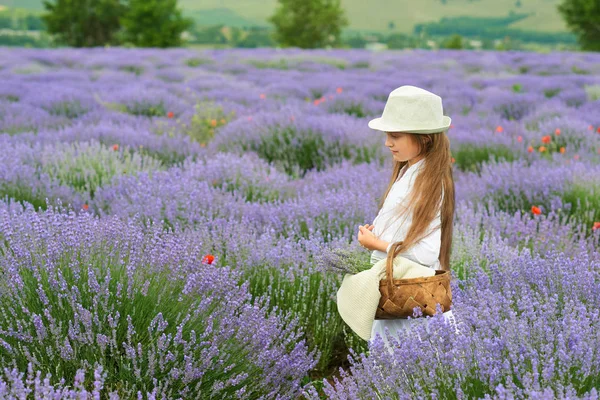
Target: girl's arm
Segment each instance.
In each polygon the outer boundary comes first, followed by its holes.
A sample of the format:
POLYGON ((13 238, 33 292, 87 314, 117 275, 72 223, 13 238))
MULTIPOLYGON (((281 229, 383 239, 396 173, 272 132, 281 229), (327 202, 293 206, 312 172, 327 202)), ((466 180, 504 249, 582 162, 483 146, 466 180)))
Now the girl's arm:
POLYGON ((389 245, 390 247, 392 243, 386 241, 381 239, 377 239, 375 243, 374 250, 376 250, 387 253, 389 250, 389 245))

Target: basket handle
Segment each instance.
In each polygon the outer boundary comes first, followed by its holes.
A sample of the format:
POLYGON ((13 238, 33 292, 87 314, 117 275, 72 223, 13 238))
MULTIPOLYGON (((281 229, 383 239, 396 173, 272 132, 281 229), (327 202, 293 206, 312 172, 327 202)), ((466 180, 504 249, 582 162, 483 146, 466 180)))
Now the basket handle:
MULTIPOLYGON (((388 260, 386 263, 386 275, 388 291, 388 296, 391 296, 393 292, 393 264, 394 258, 392 257, 391 263, 388 255, 388 260)), ((403 243, 403 241, 400 241, 396 243, 403 243)))

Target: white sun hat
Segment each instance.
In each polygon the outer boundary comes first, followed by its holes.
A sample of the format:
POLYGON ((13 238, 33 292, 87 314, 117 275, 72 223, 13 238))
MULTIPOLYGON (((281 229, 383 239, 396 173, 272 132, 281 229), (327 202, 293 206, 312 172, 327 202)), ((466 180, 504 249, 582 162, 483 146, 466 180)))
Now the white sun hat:
POLYGON ((426 90, 414 86, 406 85, 394 90, 390 93, 381 117, 371 120, 368 124, 369 128, 386 132, 404 132, 425 134, 446 131, 450 126, 451 122, 451 118, 443 115, 442 98, 426 90))

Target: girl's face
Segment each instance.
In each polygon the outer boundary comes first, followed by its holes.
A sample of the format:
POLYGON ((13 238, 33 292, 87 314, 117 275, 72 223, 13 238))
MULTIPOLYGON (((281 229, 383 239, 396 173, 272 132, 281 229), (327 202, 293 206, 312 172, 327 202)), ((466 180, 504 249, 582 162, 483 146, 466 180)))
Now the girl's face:
MULTIPOLYGON (((390 150, 395 161, 402 162, 412 160, 419 155, 419 146, 413 139, 410 134, 401 132, 386 132, 386 139, 385 144, 390 150)), ((410 164, 415 161, 411 161, 410 164)))

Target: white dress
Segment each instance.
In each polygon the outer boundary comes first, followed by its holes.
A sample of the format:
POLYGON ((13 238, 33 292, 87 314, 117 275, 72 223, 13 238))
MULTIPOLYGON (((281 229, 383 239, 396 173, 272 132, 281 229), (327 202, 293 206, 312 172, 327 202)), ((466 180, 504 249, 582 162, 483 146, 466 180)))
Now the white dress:
MULTIPOLYGON (((398 212, 396 206, 406 199, 417 175, 423 167, 425 159, 421 159, 411 166, 405 165, 401 171, 399 179, 394 183, 380 211, 373 222, 373 232, 377 237, 390 243, 387 250, 390 250, 391 243, 403 240, 408 232, 412 219, 410 213, 406 213, 402 218, 394 218, 394 215, 398 212)), ((422 239, 407 251, 401 255, 423 265, 427 265, 434 269, 441 269, 439 254, 441 246, 441 214, 440 211, 432 222, 428 231, 432 233, 422 239)), ((398 338, 395 333, 417 324, 429 323, 430 318, 424 318, 407 319, 375 320, 373 324, 370 345, 378 334, 383 338, 387 348, 391 352, 391 347, 385 336, 385 327, 389 330, 390 334, 398 338)), ((376 250, 371 253, 371 265, 387 256, 386 252, 376 250)), ((455 323, 452 309, 443 314, 447 322, 455 323)))

